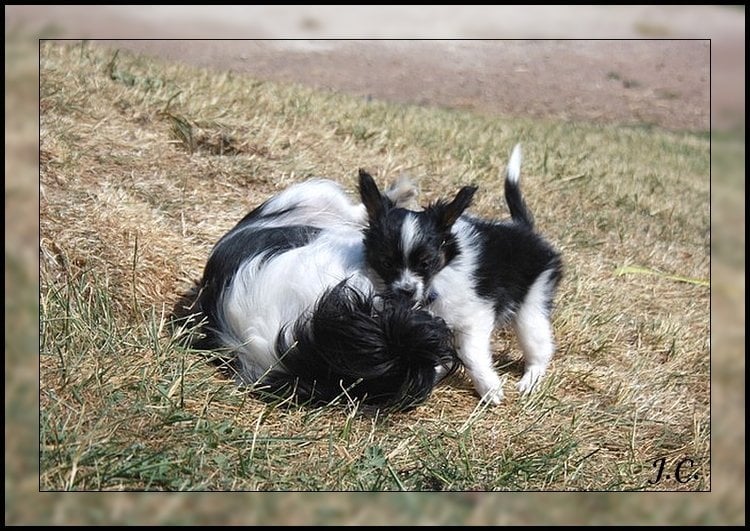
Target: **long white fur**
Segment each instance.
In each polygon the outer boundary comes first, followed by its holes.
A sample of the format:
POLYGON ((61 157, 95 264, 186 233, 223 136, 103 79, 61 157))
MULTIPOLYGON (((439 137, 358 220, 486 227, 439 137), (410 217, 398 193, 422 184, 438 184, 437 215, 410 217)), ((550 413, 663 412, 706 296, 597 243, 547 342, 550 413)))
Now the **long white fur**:
POLYGON ((414 247, 420 238, 420 231, 419 224, 414 214, 408 214, 404 219, 401 229, 401 244, 404 255, 407 256, 414 247))
POLYGON ((265 228, 299 225, 310 226, 323 229, 334 229, 349 228, 360 231, 366 225, 367 217, 364 205, 354 205, 340 186, 332 181, 319 179, 293 185, 267 203, 263 211, 264 215, 281 212, 290 208, 288 212, 266 219, 261 219, 253 223, 254 227, 265 228))
MULTIPOLYGON (((338 183, 324 179, 315 179, 292 185, 267 203, 263 211, 264 216, 289 210, 282 214, 253 222, 253 227, 268 228, 298 225, 310 226, 322 229, 341 229, 346 228, 360 231, 367 225, 367 213, 364 204, 353 204, 350 198, 338 183)), ((411 201, 417 192, 416 186, 408 179, 402 178, 391 186, 385 194, 396 206, 402 206, 411 201)))
POLYGON ((516 144, 512 151, 506 170, 506 178, 514 184, 518 184, 520 177, 520 172, 522 156, 520 144, 516 144))
MULTIPOLYGON (((401 244, 404 256, 408 256, 410 252, 421 239, 419 223, 413 214, 408 214, 404 220, 401 229, 401 244)), ((420 277, 416 275, 406 267, 401 276, 393 285, 393 289, 403 289, 415 292, 414 300, 421 300, 424 293, 424 284, 420 277)))
POLYGON ((220 329, 225 330, 224 343, 240 353, 239 359, 245 369, 240 372, 254 382, 277 362, 275 344, 279 331, 285 327, 291 333, 290 325, 294 323, 300 315, 312 310, 322 293, 344 280, 365 294, 373 291, 372 284, 364 274, 364 257, 360 233, 354 230, 326 230, 314 241, 303 247, 290 250, 264 261, 262 255, 242 265, 235 275, 220 306, 224 310, 218 317, 224 322, 220 329), (264 308, 264 312, 258 313, 256 308, 264 308))
POLYGON ((555 349, 552 329, 546 305, 550 298, 550 292, 553 288, 553 284, 550 278, 552 271, 548 270, 542 273, 532 285, 516 315, 513 324, 524 355, 525 365, 525 372, 517 387, 524 394, 532 390, 546 371, 548 365, 552 358, 555 349))

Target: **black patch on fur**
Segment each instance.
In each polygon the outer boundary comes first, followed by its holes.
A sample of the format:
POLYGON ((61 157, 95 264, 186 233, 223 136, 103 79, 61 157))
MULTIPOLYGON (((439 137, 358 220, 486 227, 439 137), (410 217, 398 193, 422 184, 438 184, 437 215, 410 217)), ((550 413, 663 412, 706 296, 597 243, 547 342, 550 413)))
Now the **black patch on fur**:
POLYGON ((264 261, 291 249, 306 245, 319 234, 320 229, 306 226, 295 226, 259 228, 240 223, 215 246, 209 258, 202 278, 197 288, 197 294, 193 305, 196 312, 196 320, 205 317, 207 321, 203 327, 201 336, 194 339, 193 347, 210 350, 221 349, 222 345, 215 331, 219 323, 218 312, 222 294, 231 281, 241 264, 263 253, 264 261))
POLYGON ((377 185, 371 175, 363 169, 359 169, 359 190, 361 199, 368 213, 368 218, 371 220, 378 218, 387 210, 394 206, 393 202, 378 189, 377 185))
POLYGON ((376 217, 371 219, 368 225, 363 232, 366 256, 366 260, 369 264, 387 285, 396 280, 397 276, 407 265, 404 260, 404 252, 401 239, 401 227, 408 211, 400 208, 389 208, 376 217))
POLYGON ((479 251, 474 276, 475 288, 481 297, 493 300, 496 313, 500 314, 508 310, 515 311, 523 301, 530 288, 540 275, 548 270, 553 270, 550 279, 554 289, 561 278, 562 264, 559 253, 540 236, 524 223, 511 222, 493 223, 466 217, 476 230, 479 251))
POLYGON ((506 178, 504 186, 505 198, 513 221, 525 226, 530 229, 533 229, 534 225, 533 217, 524 200, 517 182, 516 183, 506 178))
POLYGON ((471 204, 473 197, 477 190, 477 187, 471 186, 464 186, 459 191, 454 199, 450 202, 442 201, 438 201, 426 209, 434 217, 440 231, 442 233, 450 232, 453 225, 471 204))
POLYGON ((203 278, 204 286, 218 279, 227 282, 233 277, 240 265, 263 253, 266 260, 291 249, 304 246, 311 241, 320 233, 321 229, 307 226, 293 226, 262 228, 250 227, 235 230, 222 239, 213 250, 205 268, 203 278))

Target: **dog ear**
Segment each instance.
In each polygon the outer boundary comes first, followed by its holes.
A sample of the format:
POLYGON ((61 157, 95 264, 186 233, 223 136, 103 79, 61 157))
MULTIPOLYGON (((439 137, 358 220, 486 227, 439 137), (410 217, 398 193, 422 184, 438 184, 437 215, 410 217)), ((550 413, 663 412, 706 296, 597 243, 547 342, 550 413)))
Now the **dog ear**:
POLYGON ((379 190, 372 176, 363 169, 359 169, 359 190, 361 199, 367 211, 369 220, 374 220, 381 216, 384 212, 386 204, 386 200, 379 190))
POLYGON ((449 230, 461 215, 465 209, 469 207, 472 201, 474 195, 477 190, 476 186, 465 186, 459 191, 454 199, 449 203, 443 205, 439 210, 440 214, 439 218, 441 226, 443 230, 449 230))

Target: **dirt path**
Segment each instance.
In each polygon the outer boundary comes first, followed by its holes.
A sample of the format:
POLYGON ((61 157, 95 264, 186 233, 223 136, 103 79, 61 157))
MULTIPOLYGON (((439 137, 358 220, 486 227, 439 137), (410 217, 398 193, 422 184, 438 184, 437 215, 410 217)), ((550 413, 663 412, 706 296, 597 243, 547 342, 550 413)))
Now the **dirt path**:
POLYGON ((294 10, 270 6, 224 6, 220 9, 197 7, 176 11, 165 6, 123 7, 14 6, 6 8, 6 28, 13 24, 36 25, 55 36, 78 37, 214 36, 303 37, 354 35, 415 35, 408 27, 425 28, 425 33, 446 35, 570 37, 579 36, 638 38, 701 37, 705 40, 641 40, 408 41, 308 41, 230 40, 214 41, 152 40, 101 41, 105 44, 202 66, 246 72, 261 79, 294 82, 392 101, 470 109, 497 114, 665 127, 677 130, 707 131, 710 127, 711 43, 704 37, 717 36, 713 52, 729 70, 740 64, 730 81, 713 85, 714 127, 733 127, 744 111, 744 11, 712 6, 585 6, 574 9, 502 6, 479 9, 471 5, 453 12, 441 7, 432 10, 367 6, 357 9, 304 8, 294 10))
POLYGON ((587 120, 656 125, 672 129, 709 130, 709 43, 705 41, 590 41, 586 42, 564 41, 467 41, 453 42, 405 41, 313 42, 308 44, 259 41, 200 42, 158 41, 119 41, 112 45, 222 69, 248 72, 262 79, 289 81, 371 97, 401 102, 474 109, 493 113, 542 118, 587 120))

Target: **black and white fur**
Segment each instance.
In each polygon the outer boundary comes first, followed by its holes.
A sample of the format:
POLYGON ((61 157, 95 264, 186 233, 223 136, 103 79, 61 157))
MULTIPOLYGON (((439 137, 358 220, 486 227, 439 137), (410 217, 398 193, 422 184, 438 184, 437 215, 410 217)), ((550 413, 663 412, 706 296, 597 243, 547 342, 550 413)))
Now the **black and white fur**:
MULTIPOLYGON (((367 218, 364 206, 353 204, 337 184, 320 179, 293 185, 249 213, 214 246, 199 283, 193 311, 206 320, 195 346, 201 349, 225 350, 239 381, 276 396, 296 395, 300 402, 324 403, 343 395, 380 407, 407 409, 427 399, 434 385, 436 371, 449 370, 457 364, 452 335, 444 321, 424 310, 378 296, 365 266, 362 234, 367 218)), ((388 191, 389 201, 402 205, 415 191, 403 186, 388 191)))
POLYGON ((493 367, 490 337, 495 326, 513 323, 525 359, 525 372, 517 387, 523 394, 531 391, 545 372, 554 352, 554 343, 550 317, 552 302, 562 271, 561 257, 535 230, 532 217, 524 202, 519 187, 521 149, 517 145, 512 153, 505 176, 505 196, 512 218, 506 221, 483 220, 463 213, 470 204, 476 191, 475 187, 463 187, 451 202, 439 201, 422 211, 413 211, 401 208, 379 192, 374 180, 365 171, 360 171, 360 196, 367 210, 369 223, 364 232, 368 265, 382 281, 386 292, 409 301, 417 307, 423 307, 446 321, 456 336, 459 357, 467 369, 479 395, 496 404, 503 397, 502 382, 493 367))

